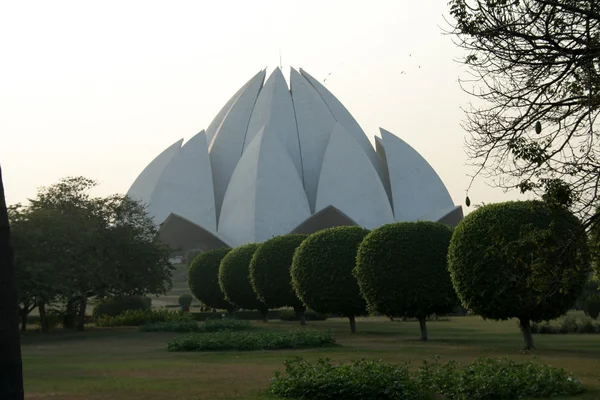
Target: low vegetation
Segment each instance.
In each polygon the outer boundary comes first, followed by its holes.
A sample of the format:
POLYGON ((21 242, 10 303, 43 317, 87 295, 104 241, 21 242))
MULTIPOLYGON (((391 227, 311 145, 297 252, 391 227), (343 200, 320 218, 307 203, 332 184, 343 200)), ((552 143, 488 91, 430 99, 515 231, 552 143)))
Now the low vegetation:
POLYGON ((237 331, 248 330, 252 328, 251 322, 247 320, 229 319, 218 319, 216 320, 206 320, 203 325, 206 332, 215 332, 227 330, 230 331, 237 331))
POLYGON ((540 398, 575 395, 585 392, 585 387, 578 381, 574 379, 563 369, 531 362, 518 362, 505 358, 480 358, 468 365, 461 367, 456 361, 450 361, 445 364, 439 363, 439 357, 434 357, 433 362, 426 360, 416 373, 415 377, 417 382, 424 390, 428 390, 436 394, 442 394, 446 399, 451 400, 467 399, 472 400, 486 400, 490 399, 507 400, 523 398, 540 398))
POLYGON ((235 332, 227 330, 210 333, 194 333, 184 336, 175 338, 168 342, 168 351, 244 351, 311 348, 330 346, 336 343, 332 332, 328 331, 287 331, 283 332, 271 331, 245 332, 235 332))
POLYGON ((195 321, 169 321, 165 322, 157 322, 153 323, 145 324, 140 327, 140 331, 145 332, 200 332, 204 331, 204 326, 199 323, 195 321))
POLYGON ((531 328, 532 333, 537 334, 568 334, 572 333, 581 334, 600 334, 600 322, 595 322, 588 318, 580 318, 566 317, 558 321, 539 323, 532 323, 531 328))
POLYGON ((96 325, 100 327, 138 326, 154 323, 158 323, 174 321, 193 321, 193 316, 189 313, 183 313, 164 310, 129 310, 117 316, 100 316, 96 321, 96 325))
POLYGON ((329 359, 320 359, 314 364, 304 360, 299 357, 294 360, 284 362, 285 368, 285 373, 276 372, 271 381, 270 394, 282 398, 321 400, 332 399, 359 400, 385 400, 422 399, 426 398, 421 389, 411 380, 408 365, 398 365, 376 361, 361 360, 335 366, 331 364, 329 359))

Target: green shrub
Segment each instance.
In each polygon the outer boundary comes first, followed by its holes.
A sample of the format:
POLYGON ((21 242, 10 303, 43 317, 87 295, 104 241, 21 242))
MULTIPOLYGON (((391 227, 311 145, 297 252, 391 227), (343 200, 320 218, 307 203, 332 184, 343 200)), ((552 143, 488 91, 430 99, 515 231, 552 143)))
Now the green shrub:
POLYGON ((189 288, 193 295, 201 302, 207 306, 216 309, 225 309, 231 312, 235 309, 234 305, 225 300, 225 296, 221 290, 218 279, 220 262, 231 249, 226 248, 223 248, 201 253, 197 255, 191 264, 188 270, 188 282, 189 288))
MULTIPOLYGON (((324 321, 328 319, 328 315, 323 313, 318 313, 312 310, 306 310, 304 313, 305 321, 324 321)), ((281 320, 286 321, 299 321, 300 317, 297 312, 290 310, 282 310, 279 314, 281 320)))
POLYGON ((320 359, 314 364, 304 360, 299 357, 292 361, 285 361, 285 375, 277 371, 271 380, 270 393, 281 398, 320 400, 333 399, 356 400, 388 400, 423 399, 427 398, 422 391, 410 378, 409 370, 407 365, 396 365, 379 361, 370 361, 362 360, 335 366, 330 364, 328 359, 320 359))
POLYGON ((219 269, 219 284, 223 293, 225 294, 225 299, 241 308, 250 310, 257 309, 263 316, 263 320, 267 321, 268 306, 259 300, 252 287, 249 276, 249 266, 255 251, 259 244, 251 243, 236 248, 230 251, 222 260, 219 269))
POLYGON ((592 296, 586 300, 585 307, 585 309, 587 313, 591 318, 596 319, 597 319, 600 314, 600 297, 596 296, 592 296))
POLYGON ((464 306, 474 313, 493 320, 519 319, 527 349, 535 347, 530 332, 530 321, 538 322, 553 319, 566 313, 573 305, 589 275, 589 253, 586 239, 580 221, 566 209, 550 207, 541 201, 521 201, 486 205, 479 208, 464 218, 455 229, 449 248, 448 265, 454 287, 464 306))
POLYGON ((209 320, 211 319, 204 321, 204 331, 209 332, 214 332, 226 330, 235 331, 248 330, 252 328, 252 324, 248 320, 228 319, 221 319, 209 320))
POLYGON ((203 251, 199 249, 190 249, 192 250, 188 250, 185 255, 185 260, 186 264, 188 267, 189 268, 195 259, 199 254, 203 253, 203 251))
POLYGON ((558 396, 567 396, 579 394, 585 391, 584 385, 571 377, 562 369, 530 362, 519 363, 505 358, 496 359, 488 358, 481 358, 463 368, 459 368, 458 363, 451 361, 445 364, 439 364, 439 358, 434 358, 433 362, 425 361, 415 374, 415 381, 424 389, 443 396, 449 400, 457 399, 482 400, 509 400, 523 398, 542 398, 558 396))
POLYGON ((274 308, 291 307, 299 314, 297 319, 303 324, 306 319, 302 317, 306 307, 292 289, 290 271, 295 250, 307 236, 302 234, 290 234, 273 238, 262 243, 255 251, 249 267, 250 280, 255 293, 262 302, 274 308))
MULTIPOLYGON (((189 314, 191 314, 195 321, 204 321, 210 319, 219 319, 227 317, 231 317, 225 312, 193 312, 189 314)), ((253 310, 246 311, 236 311, 232 317, 238 320, 243 320, 258 321, 262 320, 262 316, 259 311, 253 310)), ((279 319, 280 314, 280 310, 269 310, 268 315, 268 319, 279 319)))
POLYGON ((591 320, 587 318, 581 319, 576 319, 568 317, 557 325, 554 325, 548 322, 539 324, 535 322, 531 324, 531 331, 535 334, 571 334, 575 333, 586 334, 595 334, 600 333, 600 323, 591 320))
POLYGON ((447 258, 448 248, 452 235, 452 229, 441 223, 419 221, 421 222, 402 222, 384 225, 370 232, 364 239, 358 249, 356 266, 354 272, 363 296, 366 300, 371 310, 375 310, 387 316, 414 318, 420 320, 421 340, 428 340, 426 321, 428 316, 436 313, 445 314, 450 313, 458 302, 447 268, 447 258))
POLYGON ((166 322, 157 322, 145 324, 140 327, 140 331, 145 332, 200 332, 204 330, 202 326, 198 322, 194 321, 168 321, 166 322))
POLYGON ((330 346, 334 344, 335 340, 331 332, 313 331, 278 332, 274 331, 246 332, 219 331, 211 333, 194 333, 181 337, 175 338, 168 342, 168 351, 224 351, 228 350, 237 351, 269 350, 284 349, 310 348, 330 346))
POLYGON ((166 310, 129 310, 117 316, 111 316, 101 315, 96 321, 96 325, 102 327, 133 326, 139 326, 152 323, 175 321, 193 321, 193 316, 189 313, 173 312, 166 310))
POLYGON ((187 307, 189 309, 193 300, 193 296, 190 294, 183 294, 179 296, 178 301, 179 305, 185 308, 187 307))
POLYGON ((149 310, 151 307, 151 299, 147 297, 134 296, 128 297, 122 297, 120 296, 107 299, 97 304, 94 309, 92 315, 95 320, 99 318, 101 315, 110 316, 116 316, 128 310, 149 310))
POLYGON ((366 313, 366 303, 360 293, 358 283, 352 273, 356 263, 356 255, 358 247, 369 231, 357 226, 342 226, 322 230, 308 236, 297 249, 294 255, 291 269, 292 285, 296 294, 306 306, 318 312, 325 313, 341 313, 350 319, 351 332, 355 333, 355 316, 366 313))

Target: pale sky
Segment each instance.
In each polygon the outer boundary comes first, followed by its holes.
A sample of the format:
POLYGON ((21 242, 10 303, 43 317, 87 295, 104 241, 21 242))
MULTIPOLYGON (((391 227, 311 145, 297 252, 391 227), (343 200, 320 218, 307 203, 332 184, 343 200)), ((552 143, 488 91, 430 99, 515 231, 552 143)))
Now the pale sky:
MULTIPOLYGON (((178 139, 190 137, 206 127, 229 98, 257 71, 268 66, 268 74, 281 63, 289 83, 289 67, 303 68, 326 85, 358 121, 372 141, 380 126, 394 133, 420 152, 441 176, 456 204, 463 204, 470 173, 463 147, 464 133, 459 125, 464 113, 459 109, 471 99, 460 90, 456 79, 467 71, 454 61, 462 53, 442 31, 448 0, 391 1, 288 1, 245 0, 233 1, 16 1, 0 0, 0 156, 8 205, 34 197, 38 187, 55 183, 62 177, 83 175, 101 182, 96 194, 125 193, 138 174, 158 153, 178 139)), ((473 203, 503 201, 517 197, 515 192, 506 194, 479 179, 469 193, 473 203)))

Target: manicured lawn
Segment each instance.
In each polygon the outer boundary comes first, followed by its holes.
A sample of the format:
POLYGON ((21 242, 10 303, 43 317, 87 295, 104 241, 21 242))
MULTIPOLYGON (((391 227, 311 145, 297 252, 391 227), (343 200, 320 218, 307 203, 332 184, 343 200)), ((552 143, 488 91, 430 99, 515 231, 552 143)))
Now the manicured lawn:
MULTIPOLYGON (((239 399, 267 399, 266 390, 274 371, 283 369, 282 361, 300 355, 308 360, 326 356, 335 361, 365 358, 399 362, 409 361, 418 364, 424 357, 439 355, 442 361, 452 359, 462 362, 469 362, 480 356, 508 356, 517 360, 530 360, 536 357, 543 363, 565 368, 591 389, 582 399, 600 399, 600 335, 534 335, 538 349, 533 353, 521 352, 522 340, 515 321, 497 322, 482 321, 479 317, 456 317, 449 320, 429 323, 430 343, 418 342, 418 322, 391 322, 381 318, 357 319, 358 335, 350 336, 347 319, 332 319, 322 322, 310 322, 307 329, 332 329, 340 346, 332 348, 284 351, 185 353, 168 353, 166 347, 167 340, 179 335, 174 333, 143 333, 133 329, 94 329, 81 333, 56 331, 47 335, 32 332, 23 336, 23 355, 26 399, 94 400, 239 399)), ((297 324, 292 322, 271 321, 267 324, 254 324, 261 329, 295 329, 297 324)))

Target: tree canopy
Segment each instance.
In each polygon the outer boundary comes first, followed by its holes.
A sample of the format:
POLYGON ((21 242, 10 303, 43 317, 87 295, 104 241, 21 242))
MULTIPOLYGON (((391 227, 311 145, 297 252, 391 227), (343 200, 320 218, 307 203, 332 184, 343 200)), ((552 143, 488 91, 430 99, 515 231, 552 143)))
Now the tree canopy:
POLYGON ((356 278, 352 275, 352 271, 356 264, 356 256, 358 247, 369 231, 359 226, 340 226, 319 231, 308 236, 297 249, 294 255, 291 269, 292 287, 299 298, 311 309, 323 313, 340 313, 349 318, 351 331, 355 332, 355 316, 366 313, 366 303, 360 293, 356 278))
POLYGON ((467 145, 476 173, 492 179, 497 186, 553 196, 566 205, 573 205, 575 212, 590 216, 597 204, 600 163, 600 150, 594 125, 600 111, 600 2, 584 0, 451 0, 449 4, 452 19, 450 32, 455 39, 455 43, 467 52, 462 61, 470 68, 469 78, 461 81, 462 88, 477 99, 467 110, 464 127, 468 133, 467 145))
POLYGON ((582 226, 579 220, 565 208, 556 208, 539 201, 524 201, 493 204, 482 206, 464 218, 455 229, 448 252, 448 265, 454 287, 462 303, 468 310, 485 318, 500 320, 519 318, 527 348, 535 347, 530 330, 530 321, 538 322, 557 318, 572 308, 590 273, 588 248, 586 236, 580 234, 582 226))
POLYGON ((302 234, 290 234, 273 238, 262 243, 256 250, 250 264, 250 279, 254 290, 260 300, 265 303, 274 308, 286 307, 293 307, 296 312, 299 316, 302 324, 304 324, 303 314, 307 308, 298 297, 292 288, 290 270, 294 254, 297 248, 307 236, 302 234))
POLYGON ((367 235, 359 247, 356 266, 354 270, 362 294, 371 308, 387 316, 416 318, 421 322, 421 340, 428 340, 426 325, 426 318, 434 313, 442 314, 451 312, 458 302, 448 271, 447 264, 448 247, 452 236, 452 229, 440 223, 423 222, 402 222, 384 225, 375 229, 367 235))
POLYGON ((232 250, 228 248, 221 248, 210 251, 207 251, 199 254, 195 257, 188 270, 188 282, 189 288, 193 295, 202 303, 209 307, 217 309, 225 309, 230 312, 234 311, 235 305, 225 300, 225 296, 219 284, 219 271, 221 260, 232 250))

